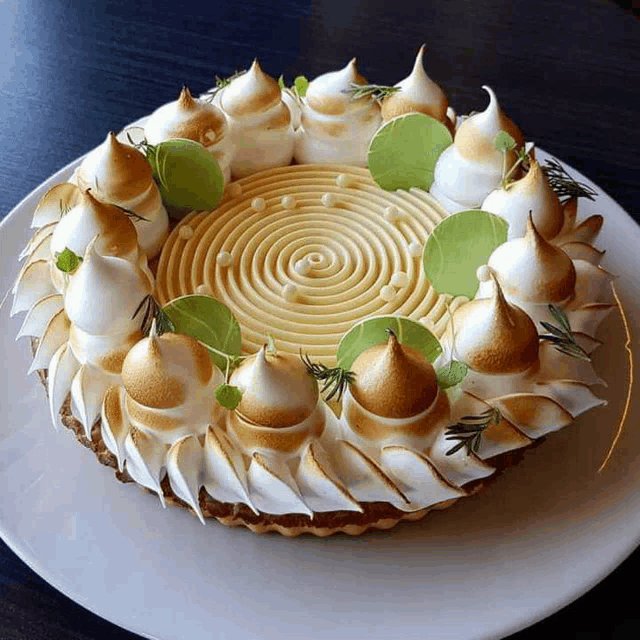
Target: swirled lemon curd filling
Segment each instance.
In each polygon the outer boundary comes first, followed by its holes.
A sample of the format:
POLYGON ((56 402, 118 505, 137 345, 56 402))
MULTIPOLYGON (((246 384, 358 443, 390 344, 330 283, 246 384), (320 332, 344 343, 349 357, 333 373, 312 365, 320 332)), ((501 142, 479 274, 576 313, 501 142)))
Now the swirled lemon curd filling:
POLYGON ((300 350, 326 363, 335 362, 336 348, 342 336, 358 321, 372 316, 393 314, 408 317, 436 329, 446 321, 444 297, 437 294, 424 276, 416 246, 422 247, 430 232, 447 214, 430 195, 420 190, 386 192, 376 185, 366 170, 344 165, 285 166, 237 181, 221 205, 210 213, 191 213, 173 230, 162 251, 157 276, 157 294, 162 304, 187 294, 208 293, 228 306, 241 324, 244 353, 254 353, 271 334, 282 350, 297 354, 300 350))

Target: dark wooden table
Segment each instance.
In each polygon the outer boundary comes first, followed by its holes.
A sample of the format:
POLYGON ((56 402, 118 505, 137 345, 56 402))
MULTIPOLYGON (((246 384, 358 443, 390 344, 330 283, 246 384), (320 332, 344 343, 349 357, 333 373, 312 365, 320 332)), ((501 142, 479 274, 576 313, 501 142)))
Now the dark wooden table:
MULTIPOLYGON (((116 130, 175 97, 184 83, 197 92, 210 88, 216 75, 227 76, 259 57, 265 71, 291 79, 299 72, 311 77, 340 67, 356 54, 363 74, 376 83, 393 84, 407 74, 418 46, 427 42, 427 67, 431 76, 442 85, 459 114, 483 107, 485 97, 479 86, 487 83, 495 89, 503 106, 529 139, 589 176, 640 222, 639 185, 640 25, 632 13, 607 0, 540 0, 531 3, 508 0, 298 0, 201 2, 78 0, 3 0, 0 4, 0 106, 0 216, 6 215, 20 200, 52 173, 101 142, 109 129, 116 130)), ((43 582, 0 541, 0 640, 39 640, 55 638, 93 639, 107 636, 113 640, 137 637, 94 616, 43 582)), ((640 556, 637 550, 621 567, 583 597, 551 617, 510 637, 514 640, 531 640, 555 633, 578 640, 639 638, 640 622, 635 595, 640 556)))

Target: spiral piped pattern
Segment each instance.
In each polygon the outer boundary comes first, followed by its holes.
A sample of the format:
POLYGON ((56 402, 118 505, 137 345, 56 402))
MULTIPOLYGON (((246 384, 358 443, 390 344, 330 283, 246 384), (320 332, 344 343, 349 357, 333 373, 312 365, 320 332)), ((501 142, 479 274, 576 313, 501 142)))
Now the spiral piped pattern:
POLYGON ((395 314, 423 322, 439 336, 446 320, 445 297, 437 294, 426 281, 416 246, 423 246, 430 231, 447 214, 430 195, 420 190, 388 192, 376 186, 367 170, 343 165, 304 165, 281 167, 255 174, 231 184, 226 197, 214 212, 188 214, 173 231, 163 249, 157 273, 157 295, 162 304, 182 295, 207 292, 228 306, 241 324, 244 352, 251 353, 257 351, 271 333, 279 349, 296 354, 301 350, 319 361, 332 365, 340 338, 357 322, 371 316, 395 314))

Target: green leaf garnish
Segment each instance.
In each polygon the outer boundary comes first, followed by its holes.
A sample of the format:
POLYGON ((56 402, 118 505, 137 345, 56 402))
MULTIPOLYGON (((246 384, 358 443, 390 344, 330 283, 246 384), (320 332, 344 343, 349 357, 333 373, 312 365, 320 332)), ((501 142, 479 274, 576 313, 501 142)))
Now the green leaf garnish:
POLYGON ((394 118, 382 126, 372 139, 368 154, 368 166, 372 177, 379 186, 386 190, 407 189, 418 187, 428 191, 433 182, 436 163, 442 152, 453 143, 453 139, 447 127, 432 117, 419 113, 412 113, 394 118))
POLYGON ((516 148, 517 144, 515 140, 508 132, 502 130, 494 137, 493 143, 495 148, 502 153, 506 153, 516 148))
POLYGON ((554 318, 559 326, 555 326, 542 320, 541 324, 550 334, 540 335, 540 339, 552 342, 557 350, 564 354, 584 360, 590 361, 590 356, 577 342, 569 322, 567 315, 561 309, 549 303, 548 307, 551 314, 554 318))
POLYGON ((281 74, 278 79, 278 85, 280 88, 281 89, 285 89, 286 87, 285 88, 284 78, 282 74, 281 74))
POLYGON ((507 241, 508 223, 499 216, 479 210, 468 210, 451 215, 438 224, 428 237, 423 252, 423 264, 425 275, 437 293, 447 293, 455 296, 462 295, 472 299, 480 286, 476 276, 477 268, 487 263, 488 259, 495 248, 507 241))
POLYGON ((268 333, 267 336, 266 349, 266 353, 270 355, 277 356, 277 346, 274 338, 272 334, 268 333))
POLYGON ((501 416, 498 410, 494 408, 489 408, 483 413, 476 415, 463 416, 456 424, 449 427, 446 432, 446 440, 457 440, 458 442, 451 449, 446 452, 447 456, 452 455, 465 446, 468 455, 479 450, 482 434, 492 423, 497 423, 501 420, 501 416))
POLYGON ((298 75, 294 80, 294 87, 295 91, 299 97, 305 97, 309 83, 308 79, 302 75, 298 75))
POLYGON ((235 358, 241 355, 241 333, 239 324, 229 309, 222 303, 209 296, 193 295, 187 295, 176 299, 163 306, 163 311, 173 324, 176 332, 189 335, 200 341, 208 350, 215 364, 223 371, 227 369, 229 357, 235 358))
POLYGON ((387 315, 370 318, 355 325, 344 335, 339 344, 337 352, 337 363, 340 368, 349 371, 357 357, 368 348, 388 341, 388 329, 394 333, 401 344, 412 347, 419 351, 432 363, 442 351, 441 345, 435 336, 423 325, 410 319, 398 316, 387 315))
POLYGON ((356 374, 341 367, 330 368, 321 363, 316 363, 312 362, 308 355, 299 354, 306 367, 308 372, 314 379, 323 383, 321 393, 328 392, 325 398, 327 402, 335 397, 339 402, 346 387, 354 381, 356 374))
POLYGON ((226 383, 222 383, 215 389, 215 398, 218 403, 225 408, 232 410, 236 409, 242 399, 242 393, 238 387, 226 383))
POLYGON ((63 251, 57 254, 56 259, 56 267, 60 270, 66 273, 71 273, 79 266, 82 261, 82 258, 67 247, 63 251))
POLYGON ((181 217, 190 210, 211 210, 218 204, 224 189, 224 177, 214 156, 198 143, 190 140, 182 139, 172 139, 147 147, 147 158, 152 168, 163 201, 172 211, 173 217, 181 217))
POLYGON ((465 377, 467 375, 469 368, 466 363, 454 360, 450 362, 445 366, 437 370, 436 374, 437 378, 437 382, 441 389, 445 390, 455 386, 461 382, 465 377))

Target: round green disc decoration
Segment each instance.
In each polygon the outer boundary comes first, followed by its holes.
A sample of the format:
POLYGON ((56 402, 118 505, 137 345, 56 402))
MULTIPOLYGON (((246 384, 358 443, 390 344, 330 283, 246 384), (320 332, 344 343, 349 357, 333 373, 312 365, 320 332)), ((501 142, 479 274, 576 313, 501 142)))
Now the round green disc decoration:
POLYGON ((367 349, 371 347, 388 341, 387 329, 392 329, 400 343, 414 348, 423 354, 432 363, 442 351, 441 345, 435 336, 425 327, 419 323, 404 317, 388 315, 369 318, 355 325, 344 335, 339 344, 337 352, 337 362, 339 367, 348 370, 359 355, 367 349))
POLYGON ((442 152, 453 143, 453 139, 447 127, 432 117, 419 113, 411 113, 393 118, 380 128, 371 141, 368 154, 368 167, 372 177, 379 186, 386 190, 407 189, 415 186, 428 191, 433 182, 435 165, 442 152))
POLYGON ((476 274, 478 267, 485 265, 495 248, 507 241, 508 224, 502 217, 480 210, 468 210, 451 215, 438 224, 428 237, 423 252, 423 264, 425 275, 437 293, 446 293, 456 296, 465 296, 470 299, 474 297, 479 286, 476 274))
POLYGON ((170 208, 179 212, 194 210, 212 210, 218 203, 224 191, 224 177, 215 157, 199 143, 184 139, 171 139, 153 146, 148 158, 158 184, 163 202, 170 208))
POLYGON ((239 324, 227 306, 217 300, 208 296, 196 295, 187 295, 175 299, 164 306, 162 310, 169 318, 174 326, 175 332, 188 335, 198 340, 207 348, 215 364, 225 373, 228 358, 218 352, 234 358, 241 354, 241 332, 239 324))

